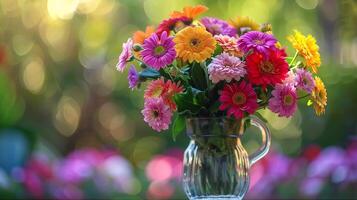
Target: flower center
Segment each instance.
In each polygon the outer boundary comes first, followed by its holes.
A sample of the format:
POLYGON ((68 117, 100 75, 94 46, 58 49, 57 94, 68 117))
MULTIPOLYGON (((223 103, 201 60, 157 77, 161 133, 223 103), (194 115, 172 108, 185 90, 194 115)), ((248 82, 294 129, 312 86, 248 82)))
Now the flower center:
POLYGON ((253 40, 254 43, 258 45, 262 45, 264 42, 265 41, 258 39, 253 40))
POLYGON ((245 94, 241 92, 238 92, 234 94, 232 98, 233 103, 237 105, 241 105, 245 103, 246 103, 246 96, 245 94))
POLYGON ((164 55, 165 49, 162 45, 158 45, 160 46, 156 46, 154 49, 154 54, 157 56, 161 56, 163 53, 164 55))
POLYGON ((294 101, 292 95, 290 94, 286 94, 288 95, 285 95, 283 99, 284 105, 289 106, 291 106, 292 105, 294 101))
POLYGON ((193 38, 192 40, 191 38, 190 45, 196 47, 200 44, 200 40, 195 38, 193 38))
POLYGON ((232 64, 229 59, 224 59, 223 62, 223 66, 226 67, 231 67, 232 65, 232 64))
POLYGON ((260 68, 263 72, 268 73, 273 73, 274 69, 274 65, 270 62, 263 62, 263 64, 261 64, 260 68))
POLYGON ((309 82, 307 78, 305 76, 302 80, 304 85, 307 85, 309 82))
POLYGON ((153 112, 154 119, 155 118, 159 117, 159 111, 155 110, 153 112))

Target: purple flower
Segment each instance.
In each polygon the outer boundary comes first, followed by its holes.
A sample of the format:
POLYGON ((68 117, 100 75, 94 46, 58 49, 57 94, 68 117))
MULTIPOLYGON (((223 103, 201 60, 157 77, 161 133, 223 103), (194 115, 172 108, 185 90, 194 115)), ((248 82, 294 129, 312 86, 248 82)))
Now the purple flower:
POLYGON ((299 89, 301 89, 307 92, 307 93, 311 93, 315 86, 315 83, 311 73, 303 69, 297 69, 295 78, 296 86, 299 89))
POLYGON ((245 64, 240 60, 240 58, 234 56, 230 56, 229 54, 225 52, 213 58, 212 62, 208 65, 208 69, 209 77, 212 81, 214 83, 216 83, 222 80, 227 80, 225 81, 229 82, 233 79, 239 81, 247 72, 245 68, 245 64))
POLYGON ((122 47, 122 51, 118 59, 118 63, 117 63, 116 67, 118 71, 123 72, 123 71, 125 67, 127 62, 131 59, 132 55, 132 54, 131 50, 133 46, 133 42, 131 38, 129 38, 126 43, 123 43, 122 47))
POLYGON ((238 42, 238 46, 242 51, 246 53, 250 50, 252 49, 256 52, 262 53, 266 55, 269 49, 273 49, 276 48, 275 45, 277 41, 274 37, 273 35, 256 31, 251 31, 247 33, 246 33, 239 38, 238 42))
POLYGON ((297 97, 295 88, 290 84, 277 84, 275 88, 272 92, 272 96, 274 96, 269 100, 269 104, 268 106, 271 111, 279 114, 279 116, 283 116, 288 117, 292 116, 295 112, 297 108, 297 97))
POLYGON ((153 68, 157 70, 166 66, 167 65, 171 64, 174 60, 176 56, 176 52, 174 48, 175 43, 173 42, 172 37, 168 37, 167 32, 162 32, 160 39, 156 33, 155 33, 150 37, 144 40, 143 49, 141 52, 141 55, 144 63, 153 68))
POLYGON ((222 20, 216 18, 210 17, 205 17, 201 19, 201 23, 206 27, 207 31, 211 33, 213 35, 219 35, 219 34, 231 36, 233 37, 236 36, 237 31, 236 30, 233 26, 230 25, 226 22, 222 20))
POLYGON ((134 65, 131 65, 131 66, 128 73, 128 78, 129 88, 134 89, 137 85, 139 81, 139 76, 136 70, 134 65))

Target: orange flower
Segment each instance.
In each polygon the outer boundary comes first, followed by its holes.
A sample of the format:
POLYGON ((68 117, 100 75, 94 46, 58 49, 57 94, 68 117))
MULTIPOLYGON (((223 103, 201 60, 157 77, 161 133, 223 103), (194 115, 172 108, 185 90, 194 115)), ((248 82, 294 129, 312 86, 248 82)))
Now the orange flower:
POLYGON ((179 83, 177 84, 169 80, 165 82, 165 80, 163 79, 159 79, 155 80, 150 83, 145 91, 144 98, 156 98, 161 97, 164 101, 165 104, 170 107, 171 110, 176 111, 177 107, 173 99, 173 98, 175 94, 183 92, 183 88, 179 83))
POLYGON ((216 42, 211 33, 210 33, 203 27, 198 26, 194 27, 189 26, 185 28, 177 33, 174 39, 175 44, 175 48, 177 55, 177 57, 182 59, 183 61, 187 61, 191 63, 194 61, 199 62, 203 62, 207 59, 213 54, 216 47, 216 42))
POLYGON ((133 41, 135 45, 135 43, 139 44, 143 44, 144 40, 149 37, 151 36, 151 34, 155 32, 155 28, 152 26, 147 26, 145 32, 141 31, 136 31, 133 35, 133 41))
POLYGON ((174 11, 170 16, 173 18, 183 17, 187 17, 191 19, 193 19, 197 17, 199 15, 207 11, 209 9, 205 6, 201 5, 198 5, 193 7, 191 6, 184 7, 182 12, 178 11, 174 11))

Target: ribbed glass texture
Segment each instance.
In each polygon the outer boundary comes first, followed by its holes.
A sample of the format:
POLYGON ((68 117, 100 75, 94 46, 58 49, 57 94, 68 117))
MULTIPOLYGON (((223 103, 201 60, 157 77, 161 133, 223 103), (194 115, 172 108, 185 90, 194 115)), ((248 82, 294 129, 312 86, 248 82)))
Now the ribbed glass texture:
MULTIPOLYGON (((244 132, 246 125, 251 124, 260 128, 261 122, 257 123, 256 119, 245 119, 238 121, 226 118, 193 118, 187 120, 187 134, 191 139, 190 143, 185 152, 184 157, 184 171, 183 184, 185 192, 189 199, 242 199, 249 188, 249 176, 248 174, 251 162, 249 156, 240 141, 240 137, 244 132)), ((263 142, 267 144, 254 154, 260 158, 265 155, 269 147, 270 136, 266 137, 263 136, 263 142)), ((264 135, 269 134, 269 131, 265 130, 265 124, 262 130, 264 135)))

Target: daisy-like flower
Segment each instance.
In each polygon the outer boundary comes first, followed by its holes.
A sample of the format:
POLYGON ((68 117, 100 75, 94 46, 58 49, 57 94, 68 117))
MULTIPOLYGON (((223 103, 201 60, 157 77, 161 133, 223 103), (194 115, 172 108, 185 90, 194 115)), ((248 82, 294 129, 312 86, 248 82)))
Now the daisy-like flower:
POLYGON ((203 62, 213 54, 216 47, 216 42, 211 33, 207 32, 204 27, 187 27, 177 33, 174 39, 175 45, 176 43, 175 47, 178 57, 184 61, 188 61, 191 63, 194 61, 199 62, 203 62))
POLYGON ((149 99, 145 99, 144 109, 140 112, 144 115, 144 120, 150 127, 159 132, 163 130, 167 130, 168 129, 171 122, 172 115, 172 111, 170 110, 169 106, 165 105, 163 100, 160 98, 147 98, 149 99))
POLYGON ((176 111, 177 107, 173 99, 174 95, 183 92, 183 87, 178 84, 175 83, 170 80, 164 81, 164 79, 159 79, 155 80, 150 83, 145 91, 144 98, 159 98, 159 97, 163 99, 165 104, 169 106, 171 110, 176 111))
POLYGON ((299 55, 304 58, 307 67, 311 67, 313 73, 317 73, 318 72, 318 68, 321 64, 320 56, 319 51, 319 47, 316 43, 316 41, 314 37, 310 35, 306 36, 305 36, 299 32, 300 31, 295 30, 293 35, 288 36, 287 39, 292 43, 293 47, 297 50, 299 55))
POLYGON ((316 115, 320 116, 322 114, 325 112, 325 108, 327 104, 327 92, 324 84, 320 78, 319 77, 315 77, 315 86, 311 94, 311 98, 316 115))
POLYGON ((252 19, 250 17, 244 16, 239 16, 235 18, 230 20, 229 23, 237 30, 239 35, 248 31, 258 31, 260 27, 258 23, 257 23, 252 19))
POLYGON ((147 26, 145 32, 143 31, 138 31, 134 32, 133 36, 133 40, 134 44, 143 44, 145 39, 146 39, 152 35, 155 31, 155 28, 152 26, 147 26))
POLYGON ((269 100, 269 104, 268 107, 272 112, 276 113, 280 116, 290 117, 294 114, 297 108, 297 100, 296 89, 290 84, 277 84, 272 92, 272 96, 274 96, 269 100))
POLYGON ((126 43, 123 43, 122 47, 122 51, 120 55, 119 54, 118 62, 116 66, 117 70, 121 72, 123 72, 126 65, 130 60, 132 56, 132 51, 131 51, 133 46, 133 42, 131 38, 129 38, 126 43))
POLYGON ((233 79, 238 81, 247 73, 245 67, 244 63, 237 57, 231 56, 227 53, 223 53, 213 58, 212 62, 208 65, 208 69, 209 77, 212 81, 213 83, 217 83, 222 80, 227 80, 225 81, 229 82, 233 79))
POLYGON ((171 37, 168 37, 166 32, 163 32, 160 37, 160 39, 156 33, 152 34, 152 36, 146 39, 145 40, 143 46, 142 44, 143 50, 141 51, 141 55, 144 63, 153 68, 157 70, 166 66, 172 63, 176 56, 176 51, 175 53, 174 45, 175 45, 171 37))
POLYGON ((200 21, 206 28, 208 32, 209 32, 213 35, 219 35, 219 34, 231 36, 233 37, 236 36, 236 29, 232 26, 226 22, 226 21, 211 17, 205 17, 200 20, 200 21))
POLYGON ((262 54, 267 54, 267 51, 276 48, 275 45, 277 41, 275 37, 273 35, 256 31, 251 31, 241 36, 238 41, 238 46, 243 52, 247 53, 251 49, 255 52, 264 53, 262 54))
POLYGON ((223 51, 229 53, 229 54, 234 56, 241 57, 243 56, 243 52, 239 50, 237 42, 238 42, 238 39, 234 37, 232 37, 225 35, 215 35, 214 37, 216 40, 218 44, 218 45, 222 47, 223 51))
POLYGON ((285 51, 282 49, 277 49, 273 50, 269 50, 266 57, 263 54, 255 52, 251 54, 246 58, 246 62, 248 74, 248 78, 251 83, 255 85, 261 85, 264 87, 267 85, 274 85, 278 83, 282 83, 282 82, 287 76, 289 69, 288 64, 285 59, 286 55, 285 51))
POLYGON ((233 116, 238 119, 243 118, 245 113, 253 114, 256 110, 258 108, 257 97, 257 96, 252 86, 244 81, 237 83, 226 84, 221 92, 219 99, 221 103, 219 110, 227 110, 227 115, 229 116, 233 116))
POLYGON ((171 34, 169 33, 173 30, 177 31, 176 32, 182 29, 187 26, 188 26, 192 23, 192 19, 188 18, 189 17, 181 16, 183 17, 170 18, 162 21, 159 25, 156 32, 159 36, 160 35, 162 34, 160 33, 167 32, 169 36, 171 34))
POLYGON ((311 73, 303 69, 297 69, 296 72, 295 80, 296 86, 299 89, 301 89, 307 92, 307 93, 311 93, 315 86, 315 82, 313 78, 311 73))
POLYGON ((129 68, 128 77, 129 88, 134 89, 137 85, 139 82, 139 76, 137 71, 136 70, 134 65, 130 65, 132 66, 129 68))
POLYGON ((194 19, 199 15, 207 11, 209 9, 205 6, 201 5, 196 5, 198 6, 188 6, 183 8, 182 12, 180 11, 175 11, 170 15, 172 18, 185 17, 192 19, 194 19))

